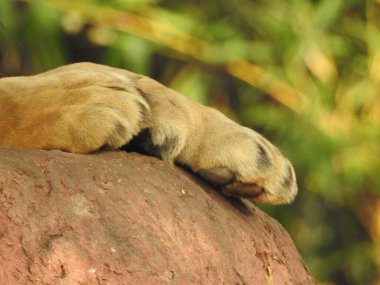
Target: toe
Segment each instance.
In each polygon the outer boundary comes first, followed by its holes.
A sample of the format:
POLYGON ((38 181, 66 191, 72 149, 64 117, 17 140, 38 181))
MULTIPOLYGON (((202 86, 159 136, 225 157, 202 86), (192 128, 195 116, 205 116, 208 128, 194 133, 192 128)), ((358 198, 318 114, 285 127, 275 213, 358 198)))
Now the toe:
POLYGON ((234 182, 224 186, 223 189, 223 193, 230 196, 236 196, 242 198, 247 198, 251 199, 256 198, 265 191, 264 190, 263 188, 254 183, 245 183, 238 181, 234 182))

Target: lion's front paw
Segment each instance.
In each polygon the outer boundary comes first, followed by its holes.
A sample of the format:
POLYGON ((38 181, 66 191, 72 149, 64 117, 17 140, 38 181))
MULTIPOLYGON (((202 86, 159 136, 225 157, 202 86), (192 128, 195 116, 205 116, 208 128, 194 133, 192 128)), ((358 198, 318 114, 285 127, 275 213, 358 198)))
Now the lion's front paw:
POLYGON ((249 129, 237 126, 230 129, 234 130, 229 133, 223 132, 222 137, 216 138, 220 141, 215 147, 206 149, 202 156, 203 161, 201 166, 195 170, 205 179, 213 184, 221 186, 223 193, 230 196, 235 196, 248 199, 248 200, 272 204, 280 204, 289 203, 293 201, 297 193, 296 177, 292 166, 288 159, 281 154, 279 150, 260 135, 249 129), (217 165, 220 167, 208 167, 212 165, 217 165))
POLYGON ((277 161, 277 165, 267 171, 255 171, 258 175, 249 179, 244 179, 244 182, 237 179, 227 184, 223 185, 223 194, 245 198, 251 201, 273 204, 280 204, 289 203, 293 201, 297 193, 297 189, 296 180, 293 168, 288 160, 282 157, 281 161, 277 161))
POLYGON ((283 169, 278 169, 271 171, 271 174, 267 173, 259 177, 261 170, 255 168, 254 172, 259 172, 259 175, 246 180, 244 182, 239 180, 240 173, 233 174, 233 172, 226 168, 201 169, 198 172, 202 177, 213 184, 221 186, 224 194, 228 196, 234 196, 247 199, 251 201, 273 204, 280 204, 289 203, 293 201, 297 193, 297 187, 294 172, 290 163, 288 167, 284 172, 283 169))

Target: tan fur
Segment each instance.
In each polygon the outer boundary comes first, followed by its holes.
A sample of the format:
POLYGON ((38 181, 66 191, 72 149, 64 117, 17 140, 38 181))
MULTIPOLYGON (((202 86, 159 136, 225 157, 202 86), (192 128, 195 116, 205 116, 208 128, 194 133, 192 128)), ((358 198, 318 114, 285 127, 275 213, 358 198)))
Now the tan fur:
POLYGON ((296 180, 293 168, 290 163, 275 146, 253 130, 240 126, 216 110, 199 104, 147 77, 123 70, 90 63, 79 63, 61 67, 41 74, 27 77, 12 77, 0 79, 0 146, 45 149, 57 149, 77 153, 90 153, 104 146, 118 148, 126 144, 144 130, 149 130, 149 136, 144 138, 142 144, 148 152, 157 152, 160 157, 170 163, 175 162, 189 167, 210 182, 221 186, 225 194, 273 204, 288 203, 293 200, 297 192, 296 180))

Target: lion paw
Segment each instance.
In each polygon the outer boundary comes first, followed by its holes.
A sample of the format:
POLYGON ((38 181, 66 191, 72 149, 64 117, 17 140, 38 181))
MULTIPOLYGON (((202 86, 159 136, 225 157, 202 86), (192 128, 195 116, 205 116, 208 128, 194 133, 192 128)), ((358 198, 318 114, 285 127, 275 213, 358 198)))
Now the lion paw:
MULTIPOLYGON (((204 166, 210 163, 221 165, 221 167, 201 167, 195 170, 206 180, 215 185, 219 185, 225 195, 238 197, 247 199, 251 201, 273 204, 280 204, 289 203, 293 201, 297 193, 296 177, 292 166, 288 159, 281 154, 279 150, 260 135, 253 131, 243 127, 243 135, 236 134, 218 139, 222 141, 218 147, 209 150, 201 156, 207 160, 204 166), (212 156, 212 160, 208 159, 212 156)), ((236 126, 237 129, 242 127, 236 126)))

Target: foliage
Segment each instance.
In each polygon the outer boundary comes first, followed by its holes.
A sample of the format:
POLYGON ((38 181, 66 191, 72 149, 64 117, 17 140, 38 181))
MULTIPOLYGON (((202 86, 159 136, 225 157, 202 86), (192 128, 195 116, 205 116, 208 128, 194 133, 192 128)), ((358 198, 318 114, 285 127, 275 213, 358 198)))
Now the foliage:
POLYGON ((7 74, 45 70, 71 61, 88 60, 126 68, 150 76, 200 102, 215 106, 243 124, 258 130, 279 146, 291 159, 297 170, 300 192, 299 198, 292 206, 263 207, 283 223, 291 234, 312 272, 324 284, 380 284, 380 225, 376 222, 380 217, 380 162, 380 53, 379 4, 371 0, 274 0, 184 1, 162 0, 85 0, 37 0, 23 1, 1 0, 0 5, 2 32, 2 73, 7 74))

